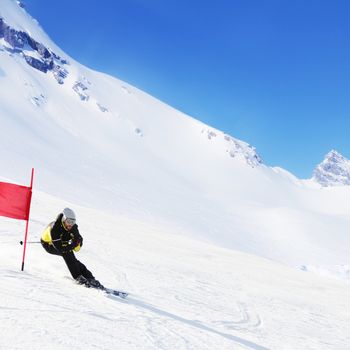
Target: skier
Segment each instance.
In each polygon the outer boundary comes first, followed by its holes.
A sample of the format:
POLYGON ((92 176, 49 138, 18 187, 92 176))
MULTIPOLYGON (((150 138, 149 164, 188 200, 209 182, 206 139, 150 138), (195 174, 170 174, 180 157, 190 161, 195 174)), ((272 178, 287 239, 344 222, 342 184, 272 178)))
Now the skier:
POLYGON ((44 249, 50 254, 62 256, 72 276, 76 281, 79 284, 100 289, 104 288, 99 281, 95 279, 93 275, 75 256, 74 252, 78 252, 82 246, 83 242, 83 239, 79 232, 75 214, 70 208, 65 208, 62 213, 59 214, 56 220, 50 223, 46 228, 41 237, 41 243, 44 249))

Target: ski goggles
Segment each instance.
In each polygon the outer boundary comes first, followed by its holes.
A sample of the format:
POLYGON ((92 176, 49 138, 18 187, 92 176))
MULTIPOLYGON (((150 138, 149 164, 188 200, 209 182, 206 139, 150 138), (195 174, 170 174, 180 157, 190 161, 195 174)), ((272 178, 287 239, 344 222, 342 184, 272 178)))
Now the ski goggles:
POLYGON ((76 223, 76 219, 68 218, 66 218, 64 222, 67 224, 72 225, 74 225, 76 223))

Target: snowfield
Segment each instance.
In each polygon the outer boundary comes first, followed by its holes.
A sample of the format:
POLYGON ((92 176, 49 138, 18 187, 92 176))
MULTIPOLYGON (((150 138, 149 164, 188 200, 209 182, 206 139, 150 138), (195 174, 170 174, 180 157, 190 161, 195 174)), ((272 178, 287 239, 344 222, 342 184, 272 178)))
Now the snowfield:
MULTIPOLYGON (((77 211, 79 227, 84 237, 84 246, 76 256, 88 266, 101 281, 109 286, 130 292, 130 296, 125 300, 115 297, 108 297, 101 292, 76 285, 70 277, 62 258, 47 254, 39 243, 28 244, 27 259, 24 272, 20 271, 22 249, 19 243, 25 224, 1 217, 1 262, 0 274, 2 282, 0 308, 1 330, 0 349, 65 349, 69 347, 76 349, 266 349, 286 350, 305 349, 349 350, 350 338, 349 283, 339 280, 301 271, 251 255, 215 246, 180 236, 169 228, 161 227, 119 217, 112 217, 87 208, 71 205, 77 211)), ((38 192, 34 192, 29 241, 37 241, 43 228, 67 202, 38 192)))
POLYGON ((34 188, 24 273, 20 272, 25 223, 0 216, 0 349, 147 349, 172 350, 176 349, 325 350, 350 350, 350 186, 324 187, 312 180, 300 180, 286 170, 264 164, 255 147, 191 118, 122 81, 84 67, 57 47, 33 18, 13 0, 0 0, 0 181, 29 185, 30 168, 35 167, 34 188), (68 205, 76 212, 84 244, 77 256, 105 286, 128 291, 131 295, 124 300, 76 285, 71 278, 62 258, 47 254, 38 242, 43 229, 68 205))

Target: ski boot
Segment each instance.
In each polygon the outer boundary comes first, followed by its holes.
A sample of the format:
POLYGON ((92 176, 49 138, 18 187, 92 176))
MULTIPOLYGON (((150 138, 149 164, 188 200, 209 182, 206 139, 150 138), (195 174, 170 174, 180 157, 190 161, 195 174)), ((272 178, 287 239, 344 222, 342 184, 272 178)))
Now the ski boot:
POLYGON ((91 286, 88 279, 86 279, 83 275, 79 275, 75 280, 77 284, 84 285, 86 286, 84 287, 90 288, 91 286))
POLYGON ((89 282, 90 287, 103 290, 104 288, 104 287, 99 281, 94 278, 89 278, 88 280, 87 278, 88 284, 89 282))

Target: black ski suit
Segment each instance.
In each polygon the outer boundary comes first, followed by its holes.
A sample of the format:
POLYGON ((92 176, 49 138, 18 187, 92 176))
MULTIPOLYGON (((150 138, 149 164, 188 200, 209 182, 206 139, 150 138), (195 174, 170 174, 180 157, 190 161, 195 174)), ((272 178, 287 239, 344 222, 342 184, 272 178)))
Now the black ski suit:
POLYGON ((75 257, 74 250, 78 247, 82 246, 83 239, 79 232, 77 224, 74 224, 72 228, 68 231, 63 224, 62 221, 63 214, 60 214, 57 218, 55 222, 50 223, 44 232, 41 239, 41 243, 45 250, 50 254, 62 256, 73 278, 76 279, 79 275, 83 275, 86 279, 90 279, 94 278, 91 272, 75 257))

